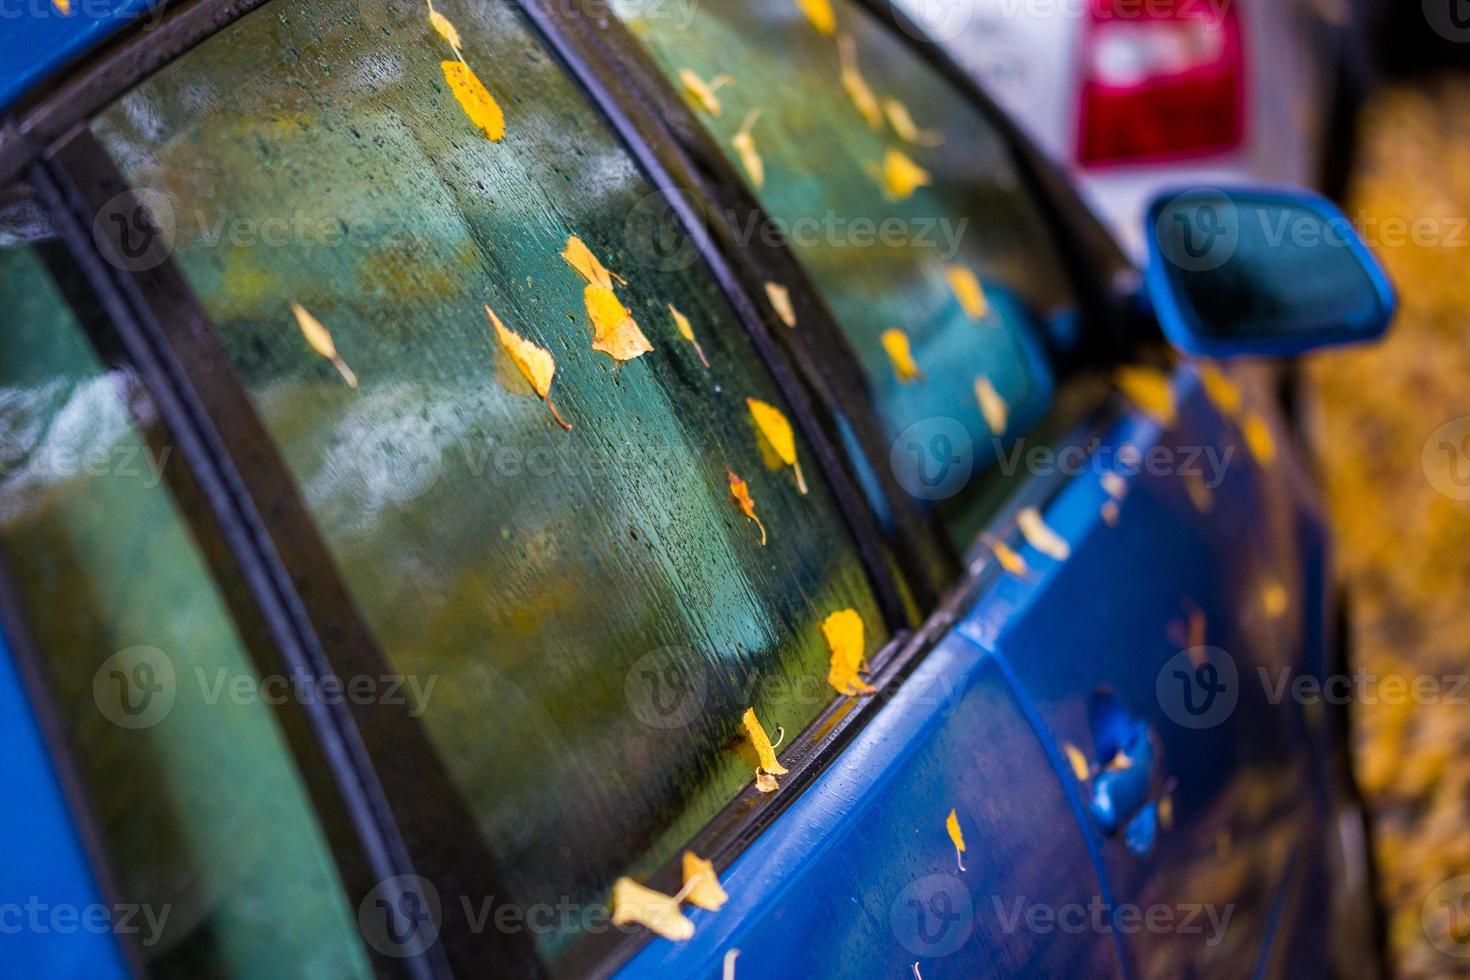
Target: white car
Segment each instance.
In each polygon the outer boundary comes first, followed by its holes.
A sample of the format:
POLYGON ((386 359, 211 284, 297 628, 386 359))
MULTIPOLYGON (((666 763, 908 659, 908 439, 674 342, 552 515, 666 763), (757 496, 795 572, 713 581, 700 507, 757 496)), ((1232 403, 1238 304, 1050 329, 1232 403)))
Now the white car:
POLYGON ((1157 192, 1170 186, 1251 182, 1313 186, 1337 197, 1342 192, 1352 151, 1356 97, 1364 77, 1360 20, 1347 0, 892 0, 896 13, 937 44, 1018 121, 1040 148, 1075 174, 1083 194, 1136 259, 1144 250, 1141 223, 1146 204, 1157 192))

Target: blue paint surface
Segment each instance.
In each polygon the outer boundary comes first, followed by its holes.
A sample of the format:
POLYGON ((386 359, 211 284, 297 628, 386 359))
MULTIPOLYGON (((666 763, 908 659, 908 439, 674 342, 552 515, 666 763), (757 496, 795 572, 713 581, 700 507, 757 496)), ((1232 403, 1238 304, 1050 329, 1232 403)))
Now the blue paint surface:
POLYGON ((17 99, 61 72, 79 57, 139 19, 143 19, 146 27, 157 23, 164 13, 164 0, 71 0, 71 14, 65 16, 51 0, 17 0, 0 10, 0 108, 8 112, 17 99))

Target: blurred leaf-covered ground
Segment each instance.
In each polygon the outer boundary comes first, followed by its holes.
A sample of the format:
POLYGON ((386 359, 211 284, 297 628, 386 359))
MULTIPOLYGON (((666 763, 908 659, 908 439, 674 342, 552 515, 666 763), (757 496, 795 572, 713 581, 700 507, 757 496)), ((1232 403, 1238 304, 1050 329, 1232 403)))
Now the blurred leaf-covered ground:
POLYGON ((1375 833, 1393 957, 1403 977, 1470 975, 1470 959, 1447 956, 1431 942, 1424 919, 1425 902, 1438 885, 1470 869, 1470 689, 1449 703, 1448 693, 1470 669, 1470 502, 1452 499, 1432 487, 1423 458, 1426 444, 1442 425, 1470 414, 1470 132, 1470 79, 1450 78, 1384 90, 1364 118, 1362 159, 1349 210, 1395 278, 1403 307, 1393 337, 1380 347, 1316 359, 1308 371, 1315 395, 1311 429, 1338 535, 1338 563, 1352 594, 1355 664, 1380 677, 1434 678, 1446 696, 1387 704, 1385 698, 1359 697, 1353 706, 1359 778, 1376 820, 1375 833), (1401 241, 1395 230, 1418 219, 1418 232, 1401 241))

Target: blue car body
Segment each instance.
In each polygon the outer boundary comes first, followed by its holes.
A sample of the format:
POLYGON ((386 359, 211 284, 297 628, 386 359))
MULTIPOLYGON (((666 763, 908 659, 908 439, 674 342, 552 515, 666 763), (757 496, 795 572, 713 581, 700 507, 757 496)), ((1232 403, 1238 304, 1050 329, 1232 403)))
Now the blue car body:
MULTIPOLYGON (((721 876, 731 902, 718 914, 693 909, 696 936, 681 944, 653 938, 620 966, 623 977, 720 976, 729 961, 742 977, 1282 975, 1307 963, 1319 974, 1329 932, 1320 891, 1330 879, 1340 795, 1333 766, 1330 718, 1279 696, 1281 680, 1328 671, 1334 618, 1328 539, 1318 498, 1284 414, 1265 409, 1275 462, 1264 466, 1237 423, 1212 402, 1192 367, 1176 370, 1179 422, 1167 429, 1139 410, 1118 411, 1095 435, 1097 447, 1228 461, 1202 501, 1177 477, 1136 469, 1121 488, 1073 475, 1053 482, 1048 498, 1028 501, 1072 547, 1064 563, 1026 546, 1027 576, 1004 575, 988 548, 970 555, 979 586, 935 615, 928 628, 942 634, 875 715, 721 876), (1200 687, 1200 655, 1189 648, 1196 629, 1223 655, 1200 687), (952 810, 966 843, 959 852, 944 830, 952 810), (1133 764, 1110 773, 1119 751, 1133 764)), ((45 749, 41 722, 8 648, 0 644, 0 738, 12 805, 0 809, 0 834, 13 845, 0 867, 0 917, 17 905, 94 907, 101 893, 64 784, 45 749)), ((11 25, 0 52, 0 105, 10 108, 32 88, 154 7, 126 0, 11 25)), ((125 954, 110 931, 3 928, 4 973, 20 976, 126 976, 125 954)))

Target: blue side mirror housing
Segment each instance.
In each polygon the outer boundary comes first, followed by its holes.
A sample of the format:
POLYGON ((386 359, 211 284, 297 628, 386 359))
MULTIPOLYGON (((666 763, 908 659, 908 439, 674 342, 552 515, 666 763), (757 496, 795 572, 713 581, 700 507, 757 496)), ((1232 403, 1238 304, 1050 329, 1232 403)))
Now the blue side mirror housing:
POLYGON ((1171 343, 1189 355, 1221 359, 1245 356, 1290 356, 1315 349, 1378 339, 1387 331, 1396 311, 1396 296, 1387 275, 1345 215, 1324 197, 1304 191, 1243 187, 1191 189, 1160 195, 1149 208, 1145 233, 1150 246, 1146 288, 1161 327, 1171 343))

